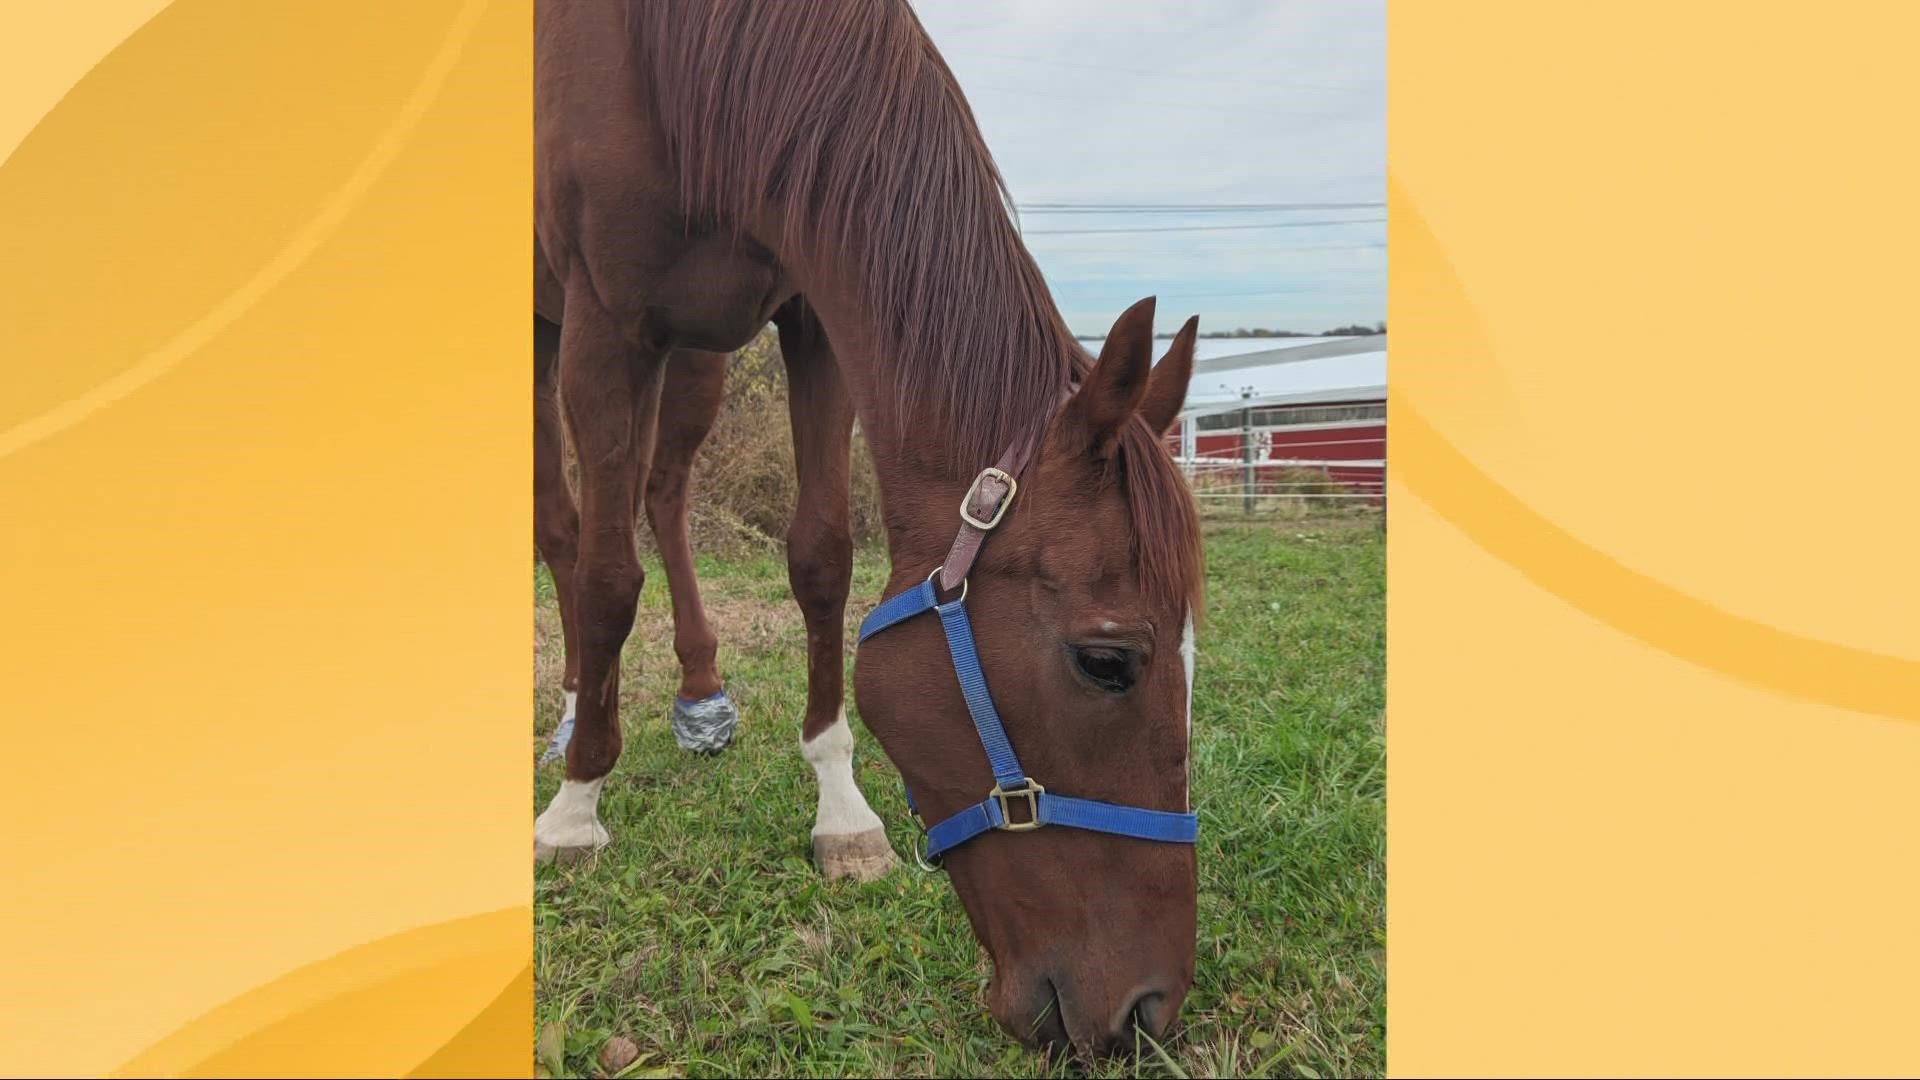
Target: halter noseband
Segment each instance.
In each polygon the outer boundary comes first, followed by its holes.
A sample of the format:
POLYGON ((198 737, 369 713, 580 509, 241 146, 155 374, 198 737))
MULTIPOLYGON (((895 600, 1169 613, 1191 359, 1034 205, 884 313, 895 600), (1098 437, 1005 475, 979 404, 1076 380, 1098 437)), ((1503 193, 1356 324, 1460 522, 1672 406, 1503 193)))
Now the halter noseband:
MULTIPOLYGON (((1009 450, 997 465, 981 471, 960 504, 962 527, 945 562, 917 586, 885 599, 862 621, 859 642, 928 610, 938 614, 962 693, 992 768, 995 784, 986 798, 927 828, 923 822, 924 846, 915 856, 923 870, 935 870, 941 853, 994 829, 1018 833, 1058 825, 1153 841, 1193 844, 1197 834, 1197 814, 1115 804, 1055 794, 1027 775, 1015 755, 989 693, 965 607, 967 575, 988 532, 1001 522, 1017 489, 1017 478, 1031 452, 1028 445, 1009 450), (935 584, 936 575, 945 589, 960 588, 959 597, 941 604, 935 584)), ((920 814, 909 787, 905 796, 917 821, 920 814)))

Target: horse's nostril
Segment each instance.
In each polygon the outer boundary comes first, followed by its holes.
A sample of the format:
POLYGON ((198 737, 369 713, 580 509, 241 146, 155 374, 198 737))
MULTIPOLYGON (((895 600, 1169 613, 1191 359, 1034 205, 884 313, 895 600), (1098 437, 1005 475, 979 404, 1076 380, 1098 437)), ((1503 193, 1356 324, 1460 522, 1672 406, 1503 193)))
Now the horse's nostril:
POLYGON ((1035 1019, 1027 1035, 1028 1041, 1040 1048, 1055 1049, 1067 1046, 1069 1039, 1058 990, 1049 979, 1046 984, 1048 995, 1043 1011, 1035 1019))
POLYGON ((1128 1027, 1136 1025, 1151 1037, 1157 1038, 1163 1034, 1170 1019, 1166 1010, 1167 997, 1162 991, 1148 990, 1137 996, 1125 1015, 1128 1027))

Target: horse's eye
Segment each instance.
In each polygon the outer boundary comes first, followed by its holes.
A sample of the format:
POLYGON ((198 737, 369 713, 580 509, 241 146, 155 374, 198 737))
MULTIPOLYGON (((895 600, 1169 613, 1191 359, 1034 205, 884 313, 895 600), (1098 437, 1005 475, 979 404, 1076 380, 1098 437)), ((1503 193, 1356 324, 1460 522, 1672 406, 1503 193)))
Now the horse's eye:
POLYGON ((1135 681, 1138 667, 1136 655, 1131 650, 1107 646, 1073 646, 1072 651, 1075 666, 1079 674, 1097 688, 1116 694, 1127 692, 1135 681))

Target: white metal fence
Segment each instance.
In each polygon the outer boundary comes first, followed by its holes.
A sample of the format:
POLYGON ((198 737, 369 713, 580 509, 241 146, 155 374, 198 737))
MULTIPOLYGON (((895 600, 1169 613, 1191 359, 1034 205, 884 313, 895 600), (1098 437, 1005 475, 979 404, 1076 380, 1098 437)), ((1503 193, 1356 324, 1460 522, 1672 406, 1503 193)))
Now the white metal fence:
POLYGON ((1196 498, 1208 509, 1227 510, 1237 506, 1244 513, 1329 506, 1384 506, 1384 458, 1334 459, 1312 455, 1327 448, 1370 444, 1384 447, 1384 436, 1375 434, 1357 438, 1352 430, 1326 429, 1326 438, 1269 443, 1271 429, 1243 426, 1237 433, 1214 429, 1205 433, 1213 443, 1222 435, 1235 434, 1235 448, 1198 452, 1188 423, 1175 456, 1196 498))

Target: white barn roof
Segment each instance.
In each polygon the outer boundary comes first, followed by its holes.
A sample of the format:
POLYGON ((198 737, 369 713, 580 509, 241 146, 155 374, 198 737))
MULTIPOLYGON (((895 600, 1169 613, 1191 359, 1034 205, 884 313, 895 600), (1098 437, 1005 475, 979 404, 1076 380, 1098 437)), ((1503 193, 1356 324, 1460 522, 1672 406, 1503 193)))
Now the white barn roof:
MULTIPOLYGON (((1372 401, 1385 399, 1387 337, 1383 334, 1357 337, 1257 339, 1201 339, 1183 417, 1199 417, 1251 407, 1310 404, 1340 401, 1372 401)), ((1097 357, 1101 341, 1082 341, 1082 345, 1097 357)), ((1156 342, 1156 350, 1164 350, 1168 343, 1163 339, 1156 342)))
POLYGON ((1386 391, 1386 335, 1343 338, 1283 339, 1281 344, 1245 339, 1213 342, 1252 346, 1244 351, 1220 351, 1197 359, 1183 416, 1196 417, 1251 407, 1384 399, 1386 391))

